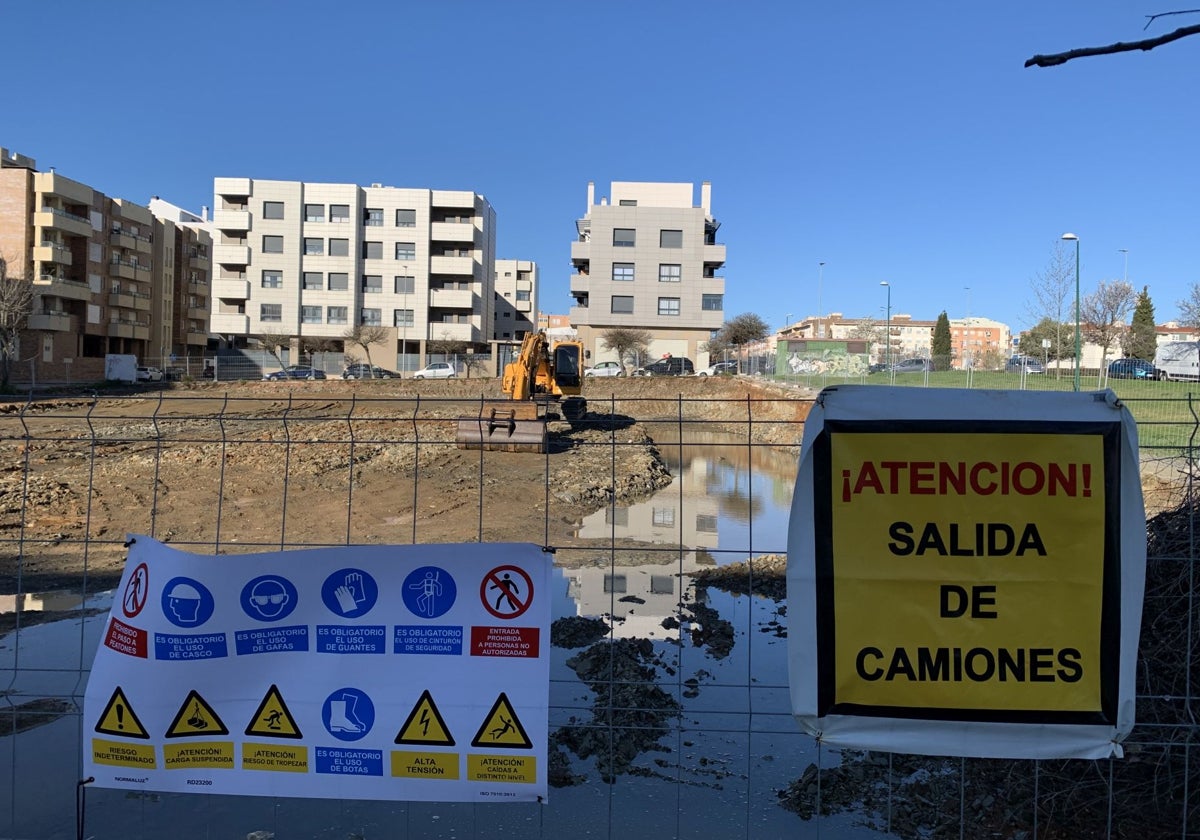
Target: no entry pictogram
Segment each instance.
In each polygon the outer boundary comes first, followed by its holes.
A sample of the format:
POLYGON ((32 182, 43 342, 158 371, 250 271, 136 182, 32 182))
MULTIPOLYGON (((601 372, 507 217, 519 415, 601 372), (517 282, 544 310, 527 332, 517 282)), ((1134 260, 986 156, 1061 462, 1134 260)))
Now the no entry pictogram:
POLYGON ((122 600, 122 609, 125 616, 132 619, 137 616, 146 604, 148 593, 148 566, 144 563, 140 563, 135 569, 126 586, 122 600))
POLYGON ((528 573, 522 568, 512 565, 501 565, 484 574, 480 587, 480 596, 482 604, 489 613, 498 618, 509 619, 518 617, 527 611, 532 603, 534 592, 533 582, 528 573))

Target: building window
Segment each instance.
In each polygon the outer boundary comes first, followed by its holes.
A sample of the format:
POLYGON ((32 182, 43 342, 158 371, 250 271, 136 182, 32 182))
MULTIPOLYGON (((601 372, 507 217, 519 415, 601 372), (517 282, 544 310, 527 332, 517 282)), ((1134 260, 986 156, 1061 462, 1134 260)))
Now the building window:
POLYGON ((302 290, 323 290, 323 276, 321 272, 303 272, 302 277, 302 290))
POLYGON ((415 227, 416 223, 416 209, 396 209, 396 227, 415 227))
POLYGON ((276 201, 264 201, 262 215, 264 219, 269 219, 280 220, 284 219, 284 203, 276 201))
POLYGON ((615 295, 611 297, 611 313, 618 314, 632 314, 634 311, 634 296, 615 295))
POLYGON ((723 311, 723 295, 719 294, 702 294, 702 311, 723 311))
POLYGON ((659 269, 659 282, 673 282, 677 283, 681 281, 681 264, 660 264, 659 269))
POLYGON ((416 260, 415 249, 415 243, 409 242, 397 242, 395 245, 395 260, 416 260))
POLYGON ((516 299, 518 302, 525 301, 530 301, 531 296, 531 292, 527 290, 518 290, 516 294, 516 299))
POLYGON ((330 238, 329 243, 329 256, 340 257, 349 256, 349 239, 330 238))
POLYGON ((262 239, 262 253, 283 253, 283 245, 284 237, 275 235, 265 235, 262 239))
POLYGON ((360 310, 360 324, 364 326, 381 326, 381 310, 377 308, 364 308, 360 310))
POLYGON ((658 302, 658 314, 668 316, 680 316, 680 298, 659 297, 658 302))
POLYGON ((362 244, 362 255, 363 259, 382 259, 383 247, 382 242, 374 241, 364 241, 362 244))
POLYGON ((716 515, 704 514, 697 514, 695 524, 695 528, 697 532, 706 533, 718 533, 718 518, 716 515))
POLYGON ((324 222, 325 218, 325 208, 323 204, 304 204, 304 222, 324 222))
POLYGON ((350 221, 350 214, 349 205, 341 204, 331 204, 329 207, 330 222, 335 223, 346 223, 350 221))
POLYGON ((612 281, 633 281, 635 278, 635 267, 633 263, 613 263, 612 268, 612 281))
POLYGON ((277 289, 282 287, 282 271, 278 270, 262 270, 261 283, 262 288, 273 288, 277 289))
POLYGON ((660 230, 660 248, 683 248, 682 230, 665 230, 660 230))
POLYGON ((410 327, 414 326, 414 310, 410 309, 396 309, 394 312, 394 327, 410 327))
POLYGON ((361 288, 363 293, 382 293, 382 276, 378 275, 363 275, 361 282, 361 288))
POLYGON ((394 294, 413 294, 415 290, 415 278, 411 276, 399 275, 394 277, 394 294))
POLYGON ((307 324, 318 324, 322 323, 322 308, 319 306, 308 306, 306 305, 301 307, 301 322, 307 324))
POLYGON ((674 507, 664 508, 652 507, 652 519, 653 525, 661 527, 674 527, 676 520, 676 512, 674 507))
POLYGON ((613 229, 613 247, 634 247, 636 243, 635 229, 613 229))
POLYGON ((328 290, 333 291, 344 291, 348 290, 348 273, 336 272, 330 272, 328 275, 328 290))
POLYGON ((383 210, 378 208, 364 208, 363 215, 363 222, 364 226, 383 226, 383 210))
POLYGON ((330 306, 326 308, 327 319, 327 323, 332 324, 338 324, 343 325, 347 323, 347 307, 341 306, 330 306))
POLYGON ((627 578, 625 574, 604 574, 604 593, 625 593, 627 590, 627 578))
POLYGON ((623 199, 619 201, 619 206, 628 207, 637 207, 637 201, 629 199, 623 199))
POLYGON ((324 255, 324 241, 322 238, 306 237, 303 240, 303 252, 305 256, 313 256, 324 255))
POLYGON ((260 305, 260 321, 265 322, 282 322, 282 304, 269 304, 265 303, 260 305))

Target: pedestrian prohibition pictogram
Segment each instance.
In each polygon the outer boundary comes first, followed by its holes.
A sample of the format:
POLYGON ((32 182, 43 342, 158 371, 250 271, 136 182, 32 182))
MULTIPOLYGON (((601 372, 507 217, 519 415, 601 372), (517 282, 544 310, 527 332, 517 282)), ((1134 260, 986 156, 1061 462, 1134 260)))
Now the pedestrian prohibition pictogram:
POLYGON ((479 747, 526 749, 532 748, 532 743, 522 725, 505 693, 501 692, 472 741, 472 746, 479 747))
POLYGON ((105 707, 95 727, 96 732, 104 734, 146 739, 150 737, 129 704, 121 688, 118 686, 105 707))
POLYGON ((230 733, 220 718, 207 702, 195 690, 191 690, 165 734, 166 738, 187 737, 201 735, 226 735, 230 733))
POLYGON ((245 730, 245 734, 277 738, 303 738, 302 733, 286 705, 276 685, 272 684, 260 704, 245 730))
POLYGON ((487 611, 497 618, 506 619, 518 617, 527 611, 532 603, 534 593, 532 580, 526 571, 520 567, 512 565, 502 565, 493 569, 484 576, 480 586, 480 595, 483 605, 487 611))
POLYGON ((149 586, 149 576, 148 567, 144 562, 136 567, 127 584, 122 599, 122 608, 124 615, 128 618, 136 617, 146 604, 149 586))
POLYGON ((395 744, 454 746, 455 742, 428 689, 425 689, 395 738, 395 744))

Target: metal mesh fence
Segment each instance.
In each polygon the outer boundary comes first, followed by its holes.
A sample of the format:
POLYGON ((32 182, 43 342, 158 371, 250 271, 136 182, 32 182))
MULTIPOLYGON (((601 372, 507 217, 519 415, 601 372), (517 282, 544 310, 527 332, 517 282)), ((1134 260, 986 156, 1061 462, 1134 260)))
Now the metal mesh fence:
POLYGON ((833 751, 799 732, 789 712, 786 643, 788 616, 783 574, 788 510, 809 393, 716 390, 701 381, 664 400, 636 390, 595 399, 584 423, 551 422, 549 453, 467 451, 455 447, 455 417, 478 415, 483 398, 422 397, 349 383, 241 394, 218 385, 116 398, 79 395, 0 406, 0 838, 302 837, 307 838, 679 837, 1200 837, 1200 603, 1195 572, 1197 406, 1189 396, 1136 391, 1125 398, 1139 422, 1150 550, 1136 728, 1121 761, 995 761, 833 751), (345 544, 522 541, 553 547, 555 559, 550 702, 551 792, 547 805, 350 802, 123 792, 79 788, 83 691, 129 533, 144 533, 191 552, 220 554, 345 544))

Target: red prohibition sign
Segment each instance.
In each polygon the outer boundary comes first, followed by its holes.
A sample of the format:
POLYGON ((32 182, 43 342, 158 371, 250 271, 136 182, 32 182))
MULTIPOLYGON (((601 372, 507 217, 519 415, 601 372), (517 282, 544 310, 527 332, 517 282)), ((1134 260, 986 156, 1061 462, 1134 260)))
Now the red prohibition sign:
POLYGON ((518 617, 527 611, 533 600, 534 590, 532 579, 524 569, 511 565, 502 565, 485 574, 480 584, 480 596, 482 604, 489 613, 500 619, 510 619, 518 617), (514 579, 513 572, 520 579, 514 579))
POLYGON ((142 562, 133 572, 125 589, 122 600, 122 608, 124 615, 128 618, 133 618, 137 616, 146 604, 149 586, 148 566, 142 562))

